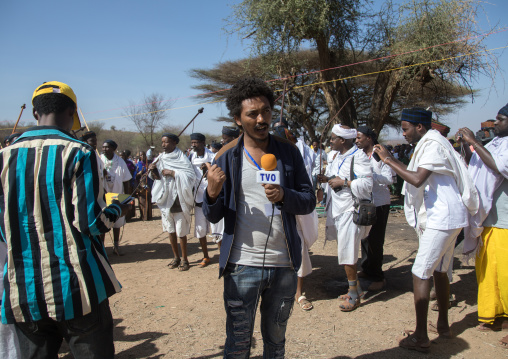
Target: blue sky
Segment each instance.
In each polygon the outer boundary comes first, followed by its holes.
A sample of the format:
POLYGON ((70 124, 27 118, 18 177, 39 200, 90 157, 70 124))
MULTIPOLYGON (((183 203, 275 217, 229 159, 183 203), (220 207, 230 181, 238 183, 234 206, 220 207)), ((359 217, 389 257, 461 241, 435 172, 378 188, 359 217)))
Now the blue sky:
MULTIPOLYGON (((199 93, 191 88, 197 81, 189 77, 188 71, 193 68, 209 68, 219 62, 240 59, 249 55, 249 51, 236 36, 229 37, 223 32, 224 20, 230 13, 229 1, 188 1, 184 2, 156 0, 134 1, 42 1, 2 0, 0 4, 0 80, 0 120, 16 121, 22 104, 28 104, 21 119, 25 125, 34 125, 30 103, 33 90, 44 81, 56 80, 68 83, 75 91, 81 108, 88 122, 122 116, 120 108, 128 105, 130 100, 140 104, 143 95, 158 92, 169 98, 181 98, 175 102, 167 120, 170 125, 183 126, 196 114, 198 101, 191 97, 199 93)), ((495 78, 496 89, 489 92, 490 80, 483 78, 473 87, 485 90, 474 101, 444 120, 454 131, 465 124, 476 131, 479 123, 489 118, 494 118, 498 110, 508 102, 508 89, 504 86, 508 68, 508 49, 497 51, 502 72, 495 78)), ((211 120, 228 114, 223 104, 205 105, 205 112, 196 119, 195 130, 219 135, 222 124, 211 120)), ((490 23, 507 26, 508 1, 491 0, 491 4, 484 4, 490 23)), ((508 31, 489 37, 486 43, 489 49, 508 45, 508 31)), ((126 119, 103 120, 106 129, 113 125, 118 128, 133 129, 132 123, 126 119)))

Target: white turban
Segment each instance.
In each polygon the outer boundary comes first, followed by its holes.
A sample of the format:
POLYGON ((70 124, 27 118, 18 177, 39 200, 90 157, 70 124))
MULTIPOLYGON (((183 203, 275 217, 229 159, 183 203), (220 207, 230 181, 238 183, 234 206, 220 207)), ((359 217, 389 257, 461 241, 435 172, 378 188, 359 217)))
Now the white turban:
POLYGON ((332 131, 336 136, 341 137, 344 139, 355 139, 357 135, 357 130, 355 129, 349 129, 344 127, 339 124, 337 124, 333 126, 332 131))

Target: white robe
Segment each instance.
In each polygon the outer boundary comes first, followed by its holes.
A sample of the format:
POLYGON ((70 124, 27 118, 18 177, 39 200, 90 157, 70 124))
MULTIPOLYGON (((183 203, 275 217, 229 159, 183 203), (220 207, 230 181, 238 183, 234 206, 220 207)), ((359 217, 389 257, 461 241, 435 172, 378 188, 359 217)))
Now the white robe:
POLYGON ((163 153, 157 157, 156 161, 157 168, 161 179, 156 181, 150 173, 150 177, 154 180, 152 191, 152 201, 157 204, 160 209, 170 209, 178 195, 185 219, 190 223, 191 221, 191 211, 193 207, 193 195, 192 190, 194 186, 195 178, 195 174, 194 169, 190 161, 180 149, 176 148, 172 153, 163 153), (173 170, 175 173, 175 177, 166 176, 162 176, 162 171, 165 169, 173 170))
POLYGON ((358 149, 355 145, 344 154, 338 153, 327 171, 330 175, 334 175, 342 179, 347 178, 349 186, 338 192, 331 190, 332 204, 332 215, 334 219, 343 213, 354 210, 354 203, 352 193, 359 199, 371 199, 373 183, 372 172, 370 161, 363 151, 358 149), (350 170, 353 157, 354 157, 354 174, 355 178, 351 179, 350 170))
POLYGON ((202 179, 203 173, 200 168, 202 164, 208 162, 211 164, 215 156, 209 149, 205 148, 203 157, 198 157, 196 152, 192 151, 189 156, 189 160, 190 160, 194 168, 195 175, 196 177, 194 187, 195 199, 196 203, 203 203, 203 196, 207 186, 207 180, 206 176, 202 179))
POLYGON ((469 164, 468 171, 478 191, 480 200, 479 209, 476 214, 470 214, 469 221, 469 227, 465 227, 465 236, 463 252, 467 258, 473 257, 479 247, 480 237, 483 230, 483 223, 492 207, 493 194, 505 179, 508 179, 508 136, 506 137, 496 137, 488 144, 485 147, 491 154, 495 161, 499 174, 494 173, 491 169, 487 167, 476 153, 473 153, 469 164))
MULTIPOLYGON (((302 254, 308 256, 308 250, 318 238, 318 219, 316 210, 314 209, 310 214, 304 215, 296 215, 297 229, 305 244, 305 247, 302 242, 302 248, 306 247, 307 253, 302 254)), ((312 173, 316 155, 309 146, 305 144, 301 138, 300 138, 296 144, 304 160, 304 164, 310 181, 312 182, 312 173)), ((310 264, 310 259, 306 262, 310 264)))
MULTIPOLYGON (((104 180, 104 190, 109 193, 113 193, 124 194, 124 188, 123 183, 130 180, 132 176, 124 160, 115 153, 112 162, 108 160, 104 154, 101 155, 102 167, 107 170, 107 174, 104 180)), ((113 227, 116 228, 120 228, 125 225, 125 216, 118 218, 113 227)), ((100 170, 101 164, 98 164, 100 170)))
MULTIPOLYGON (((464 161, 460 155, 456 152, 447 139, 442 136, 437 130, 429 130, 418 143, 407 169, 410 171, 416 171, 419 166, 433 172, 453 177, 461 196, 462 202, 470 214, 477 213, 479 202, 478 193, 468 172, 464 161), (441 152, 445 156, 424 156, 428 146, 441 146, 441 152)), ((418 188, 404 181, 402 192, 405 196, 404 205, 405 214, 409 225, 421 232, 425 230, 426 212, 424 201, 425 189, 423 185, 418 188)))

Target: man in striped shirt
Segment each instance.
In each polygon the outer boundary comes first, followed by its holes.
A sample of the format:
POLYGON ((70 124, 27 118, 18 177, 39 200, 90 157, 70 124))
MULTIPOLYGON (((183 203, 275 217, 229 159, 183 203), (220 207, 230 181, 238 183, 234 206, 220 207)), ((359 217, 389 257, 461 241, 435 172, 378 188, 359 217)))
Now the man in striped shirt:
POLYGON ((3 274, 4 288, 1 313, 2 323, 15 324, 23 358, 56 358, 63 338, 67 341, 75 358, 114 358, 112 315, 109 308, 108 297, 120 291, 121 287, 109 263, 99 235, 108 231, 119 217, 125 214, 128 206, 116 203, 106 207, 103 200, 103 183, 98 168, 98 158, 92 147, 74 138, 68 131, 80 128, 75 94, 69 86, 56 81, 44 83, 35 90, 32 100, 34 116, 39 125, 28 130, 9 147, 0 152, 0 239, 6 242, 8 247, 7 264, 3 274))

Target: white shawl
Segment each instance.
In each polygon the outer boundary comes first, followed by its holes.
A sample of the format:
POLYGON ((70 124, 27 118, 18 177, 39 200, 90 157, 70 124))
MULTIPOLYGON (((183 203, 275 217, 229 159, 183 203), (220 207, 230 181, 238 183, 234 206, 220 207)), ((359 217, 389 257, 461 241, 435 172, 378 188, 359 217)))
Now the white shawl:
POLYGON ((372 189, 373 185, 372 170, 369 158, 355 145, 345 153, 337 155, 331 164, 329 173, 343 179, 347 178, 349 182, 349 187, 344 187, 340 192, 331 191, 332 203, 332 213, 334 220, 342 213, 354 210, 354 202, 352 194, 359 199, 372 199, 372 189), (350 169, 354 157, 354 178, 351 178, 350 169))
POLYGON ((190 161, 180 149, 176 148, 172 153, 163 153, 156 158, 156 163, 161 179, 159 180, 154 180, 152 191, 152 201, 157 204, 159 208, 171 208, 178 194, 178 196, 183 213, 186 219, 190 224, 191 218, 190 214, 193 206, 193 189, 195 178, 195 174, 194 169, 190 161), (165 169, 173 170, 175 173, 175 177, 166 176, 162 176, 162 171, 165 169))
MULTIPOLYGON (((422 167, 430 171, 446 175, 453 177, 461 194, 462 201, 470 214, 474 214, 478 211, 479 201, 478 193, 469 174, 464 160, 454 149, 446 138, 441 135, 437 130, 429 130, 418 143, 415 149, 411 160, 407 168, 410 171, 416 171, 418 167, 422 167), (439 158, 427 158, 430 156, 424 156, 425 151, 428 146, 437 146, 442 146, 445 157, 439 158)), ((422 226, 426 220, 426 213, 424 203, 424 185, 418 188, 406 182, 405 181, 401 192, 405 195, 404 208, 408 223, 415 228, 424 229, 422 226), (415 218, 415 211, 418 211, 417 222, 415 218)))
POLYGON ((202 164, 207 162, 211 164, 215 156, 209 149, 205 147, 203 157, 198 157, 196 152, 192 151, 189 156, 189 160, 191 161, 196 176, 195 181, 194 187, 195 199, 196 203, 202 203, 203 201, 204 192, 208 184, 206 176, 203 178, 203 173, 200 168, 202 164))
POLYGON ((306 144, 305 143, 302 138, 297 139, 296 147, 299 149, 302 156, 304 162, 305 168, 309 177, 312 182, 312 173, 316 156, 315 152, 306 144))
POLYGON ((508 179, 508 136, 506 137, 496 137, 488 144, 485 147, 490 153, 494 159, 499 172, 499 174, 494 173, 490 168, 486 166, 477 154, 473 153, 470 161, 468 170, 478 191, 480 198, 479 209, 477 213, 469 215, 469 227, 465 227, 465 236, 463 252, 467 259, 474 257, 481 241, 479 240, 483 229, 482 225, 492 207, 493 195, 505 179, 508 179))
MULTIPOLYGON (((318 238, 318 219, 316 210, 314 209, 312 212, 306 215, 296 215, 297 228, 300 232, 307 247, 309 249, 318 238)), ((302 156, 306 171, 312 183, 312 173, 313 167, 315 160, 315 154, 309 146, 305 144, 302 138, 299 138, 296 145, 300 152, 302 156)))

